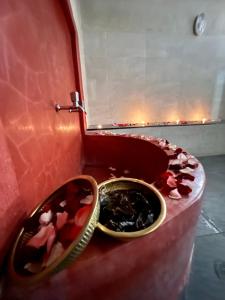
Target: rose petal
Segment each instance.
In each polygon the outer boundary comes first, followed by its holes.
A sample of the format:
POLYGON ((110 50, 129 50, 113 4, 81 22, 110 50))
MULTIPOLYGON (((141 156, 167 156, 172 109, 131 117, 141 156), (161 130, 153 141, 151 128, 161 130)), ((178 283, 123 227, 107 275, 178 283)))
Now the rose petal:
POLYGON ((155 182, 154 185, 158 188, 160 189, 167 186, 167 180, 170 176, 174 176, 174 174, 172 173, 173 172, 167 171, 162 174, 160 176, 155 182))
POLYGON ((191 158, 189 159, 188 160, 188 165, 189 165, 195 168, 198 166, 198 161, 196 159, 192 158, 191 158))
POLYGON ((178 179, 185 180, 195 181, 194 180, 195 177, 192 175, 188 173, 181 173, 175 177, 178 179))
POLYGON ((63 245, 59 242, 57 242, 52 248, 51 252, 48 258, 43 264, 44 267, 48 267, 50 265, 63 254, 64 250, 63 245))
POLYGON ((48 212, 51 208, 51 207, 50 203, 45 204, 42 208, 43 213, 44 212, 48 212))
POLYGON ((111 171, 116 171, 116 168, 112 167, 107 168, 111 171))
POLYGON ((52 215, 53 215, 51 210, 47 211, 49 212, 45 212, 40 215, 39 222, 41 225, 46 225, 51 221, 52 217, 52 215))
POLYGON ((59 241, 63 243, 63 245, 66 244, 67 246, 76 239, 79 234, 81 230, 81 227, 76 226, 74 223, 75 222, 69 223, 70 221, 68 223, 64 225, 64 226, 59 232, 59 241))
POLYGON ((65 211, 61 213, 59 212, 56 213, 57 220, 56 221, 56 226, 57 230, 59 230, 64 226, 67 221, 68 217, 68 213, 65 211))
POLYGON ((178 200, 179 199, 183 198, 182 197, 178 191, 177 187, 176 189, 171 190, 169 196, 169 198, 178 200))
POLYGON ((32 273, 39 273, 42 269, 42 263, 29 263, 31 262, 27 263, 24 267, 24 269, 25 269, 32 273))
POLYGON ((164 172, 161 176, 162 178, 167 179, 168 177, 173 175, 173 173, 169 171, 164 172))
POLYGON ((55 229, 53 230, 49 233, 49 236, 47 242, 47 254, 49 254, 51 250, 56 237, 56 234, 55 229))
POLYGON ((60 207, 65 207, 66 205, 66 201, 65 200, 61 202, 60 202, 59 206, 60 204, 60 207))
POLYGON ((189 167, 186 167, 180 170, 181 173, 185 173, 189 174, 193 172, 194 170, 193 169, 189 167))
POLYGON ((168 144, 169 149, 170 149, 175 151, 177 147, 177 146, 172 144, 168 144))
POLYGON ((159 146, 162 148, 166 147, 167 145, 165 140, 163 140, 159 142, 159 146))
POLYGON ((179 160, 180 164, 181 164, 187 161, 188 160, 187 156, 183 153, 179 153, 181 154, 178 154, 177 159, 179 160))
POLYGON ((160 191, 161 193, 165 195, 169 195, 171 191, 172 190, 175 188, 169 187, 167 184, 163 186, 163 187, 160 191))
POLYGON ((183 149, 181 148, 177 148, 175 151, 176 154, 182 153, 183 151, 183 149))
POLYGON ((130 172, 130 171, 126 169, 126 170, 123 171, 124 174, 129 174, 130 172))
POLYGON ((175 172, 177 172, 181 170, 182 168, 183 167, 179 164, 175 164, 177 165, 169 165, 169 169, 175 172))
POLYGON ((110 173, 110 178, 116 178, 116 176, 112 173, 110 173))
POLYGON ((92 203, 94 199, 93 195, 87 195, 86 197, 81 200, 80 201, 81 204, 85 204, 88 205, 92 204, 92 203))
POLYGON ((193 170, 199 165, 192 165, 187 163, 186 166, 187 167, 193 170))
POLYGON ((167 149, 164 150, 167 155, 169 158, 170 159, 176 159, 177 158, 177 154, 172 150, 165 150, 167 149))
POLYGON ((179 184, 177 188, 180 194, 183 195, 188 195, 191 191, 192 193, 192 189, 188 186, 183 184, 179 184))
POLYGON ((76 225, 79 227, 82 227, 86 222, 90 214, 90 212, 92 208, 92 207, 88 205, 86 206, 85 206, 81 208, 76 212, 74 220, 76 225))
POLYGON ((27 245, 35 248, 39 248, 47 243, 48 239, 53 233, 55 230, 54 231, 54 227, 51 223, 46 226, 42 226, 37 234, 30 238, 32 239, 28 240, 27 245))
POLYGON ((173 176, 169 176, 167 180, 167 185, 170 187, 176 187, 177 185, 177 181, 175 177, 173 176))
POLYGON ((180 165, 180 160, 178 159, 172 159, 169 161, 169 165, 180 165))

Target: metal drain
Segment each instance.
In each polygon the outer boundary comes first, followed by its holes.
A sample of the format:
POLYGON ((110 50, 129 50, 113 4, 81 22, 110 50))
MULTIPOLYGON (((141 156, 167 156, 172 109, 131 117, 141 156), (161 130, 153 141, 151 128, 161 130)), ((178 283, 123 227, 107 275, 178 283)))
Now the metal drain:
POLYGON ((216 260, 215 262, 214 260, 214 270, 218 279, 223 280, 225 280, 225 261, 220 260, 216 260))

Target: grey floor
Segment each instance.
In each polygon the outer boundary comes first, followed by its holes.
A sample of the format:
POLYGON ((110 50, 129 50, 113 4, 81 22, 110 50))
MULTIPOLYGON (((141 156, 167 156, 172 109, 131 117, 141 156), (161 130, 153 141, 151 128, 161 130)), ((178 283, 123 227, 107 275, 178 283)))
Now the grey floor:
POLYGON ((196 236, 194 253, 191 272, 189 282, 180 300, 225 300, 225 155, 219 156, 201 157, 200 160, 204 166, 207 178, 207 183, 203 201, 202 212, 199 221, 196 236))

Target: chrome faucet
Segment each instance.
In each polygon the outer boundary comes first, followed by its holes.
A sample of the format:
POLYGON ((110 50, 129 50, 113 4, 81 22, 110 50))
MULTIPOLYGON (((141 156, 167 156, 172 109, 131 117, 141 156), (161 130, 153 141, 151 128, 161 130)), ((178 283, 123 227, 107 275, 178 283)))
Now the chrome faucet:
POLYGON ((79 93, 76 91, 74 91, 70 93, 72 104, 73 105, 65 105, 55 104, 55 108, 56 112, 59 112, 61 110, 66 110, 70 112, 76 112, 81 111, 85 113, 86 113, 85 109, 82 102, 82 104, 80 104, 79 93))

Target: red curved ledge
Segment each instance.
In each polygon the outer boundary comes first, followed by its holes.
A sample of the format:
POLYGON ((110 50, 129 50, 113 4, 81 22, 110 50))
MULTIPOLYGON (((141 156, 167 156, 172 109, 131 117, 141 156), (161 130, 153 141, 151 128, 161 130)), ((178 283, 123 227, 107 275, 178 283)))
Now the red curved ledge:
MULTIPOLYGON (((23 299, 34 299, 41 296, 48 299, 79 299, 118 300, 122 299, 133 300, 139 299, 172 300, 178 299, 179 295, 185 284, 188 277, 192 254, 195 230, 201 206, 201 198, 205 184, 205 174, 202 166, 198 161, 198 165, 193 172, 195 179, 189 183, 193 192, 179 200, 174 200, 166 196, 167 214, 166 219, 159 229, 145 237, 127 243, 123 243, 97 232, 84 252, 72 266, 38 285, 26 289, 15 287, 8 291, 7 299, 23 299)), ((140 177, 145 180, 152 183, 163 173, 167 171, 169 164, 169 156, 162 148, 162 140, 149 137, 105 134, 87 134, 84 141, 85 151, 85 159, 83 163, 83 173, 92 175, 99 181, 107 179, 115 173, 116 176, 140 177), (130 174, 124 174, 124 170, 128 170, 130 174)))

